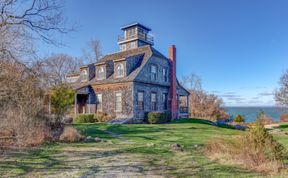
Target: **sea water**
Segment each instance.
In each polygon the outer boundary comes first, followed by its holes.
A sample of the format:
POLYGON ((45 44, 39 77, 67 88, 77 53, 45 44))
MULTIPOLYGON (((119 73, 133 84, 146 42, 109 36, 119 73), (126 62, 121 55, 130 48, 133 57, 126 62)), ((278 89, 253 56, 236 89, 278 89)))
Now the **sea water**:
POLYGON ((252 122, 256 120, 258 114, 262 111, 264 111, 266 115, 267 115, 275 121, 279 121, 280 118, 282 114, 288 113, 287 109, 280 109, 277 107, 223 107, 230 116, 230 119, 234 118, 239 114, 243 116, 244 116, 246 122, 252 122))

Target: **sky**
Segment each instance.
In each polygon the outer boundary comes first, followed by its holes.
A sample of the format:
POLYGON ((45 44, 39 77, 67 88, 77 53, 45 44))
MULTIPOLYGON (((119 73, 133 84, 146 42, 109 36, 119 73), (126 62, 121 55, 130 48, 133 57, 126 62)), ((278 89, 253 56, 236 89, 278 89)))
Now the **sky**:
POLYGON ((273 93, 278 86, 279 78, 288 67, 288 0, 179 0, 175 1, 169 0, 147 0, 143 1, 127 0, 81 0, 66 0, 64 8, 64 14, 67 19, 68 24, 77 23, 77 30, 67 35, 57 35, 58 40, 66 45, 61 47, 45 46, 39 46, 39 52, 44 55, 55 53, 65 53, 77 57, 81 56, 83 49, 87 48, 87 42, 92 38, 100 40, 102 44, 103 54, 118 52, 117 36, 123 34, 119 27, 135 22, 139 22, 151 28, 155 43, 154 47, 167 56, 169 45, 176 44, 177 52, 177 75, 180 80, 183 75, 197 74, 201 77, 203 88, 209 92, 222 97, 226 106, 271 106, 275 104, 273 93))

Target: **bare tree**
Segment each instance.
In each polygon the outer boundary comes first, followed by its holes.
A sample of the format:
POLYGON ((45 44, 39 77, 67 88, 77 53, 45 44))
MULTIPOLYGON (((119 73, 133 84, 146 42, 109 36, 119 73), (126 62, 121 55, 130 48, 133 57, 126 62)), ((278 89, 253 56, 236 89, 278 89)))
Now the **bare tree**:
POLYGON ((281 106, 288 107, 288 69, 281 77, 279 82, 280 86, 280 87, 275 93, 275 99, 278 105, 279 104, 281 106))
POLYGON ((220 107, 223 105, 223 100, 217 96, 213 94, 208 93, 202 89, 202 83, 200 77, 195 74, 191 74, 190 76, 183 76, 182 79, 181 84, 187 88, 190 94, 189 99, 189 109, 190 117, 202 118, 212 120, 222 119, 224 120, 228 118, 228 117, 227 113, 220 107))
POLYGON ((83 58, 85 58, 90 63, 96 62, 97 61, 103 57, 102 52, 101 42, 100 41, 95 39, 91 39, 87 44, 88 44, 88 49, 84 49, 82 50, 83 54, 83 58))
POLYGON ((192 73, 191 75, 183 76, 182 75, 182 79, 180 83, 186 88, 190 89, 191 90, 202 90, 202 82, 201 78, 197 75, 192 73))
POLYGON ((74 28, 66 28, 64 24, 65 21, 62 14, 62 4, 60 0, 29 0, 25 1, 17 0, 0 0, 0 58, 11 58, 15 59, 24 54, 26 55, 33 54, 34 50, 32 43, 36 40, 42 40, 46 43, 51 44, 57 44, 57 41, 52 37, 57 33, 66 33, 72 30, 74 28))
MULTIPOLYGON (((8 135, 14 137, 13 145, 32 145, 39 144, 43 141, 47 133, 49 136, 49 128, 47 124, 47 119, 45 113, 43 102, 43 96, 44 92, 40 87, 40 82, 37 76, 34 75, 34 73, 18 63, 13 63, 5 61, 0 61, 0 122, 1 120, 0 130, 2 131, 6 129, 11 130, 11 135, 8 135)), ((5 144, 2 141, 0 138, 0 145, 5 144)))
POLYGON ((44 80, 43 83, 46 83, 49 87, 57 85, 66 82, 66 75, 69 73, 78 72, 79 68, 82 64, 81 60, 77 59, 65 54, 56 54, 46 58, 38 63, 38 70, 41 77, 44 80))

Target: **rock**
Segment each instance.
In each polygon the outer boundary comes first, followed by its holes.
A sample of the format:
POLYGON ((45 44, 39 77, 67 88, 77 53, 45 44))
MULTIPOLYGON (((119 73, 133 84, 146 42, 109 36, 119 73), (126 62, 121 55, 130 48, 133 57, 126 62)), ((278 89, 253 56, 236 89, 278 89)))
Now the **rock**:
POLYGON ((180 144, 174 143, 176 144, 171 144, 170 146, 172 150, 179 151, 183 151, 183 150, 180 144))
POLYGON ((156 145, 153 143, 147 143, 147 146, 150 147, 154 147, 156 145))
POLYGON ((96 140, 90 136, 89 136, 85 138, 85 142, 92 142, 96 140))
POLYGON ((103 141, 101 138, 98 137, 94 138, 94 140, 95 142, 99 142, 103 141))

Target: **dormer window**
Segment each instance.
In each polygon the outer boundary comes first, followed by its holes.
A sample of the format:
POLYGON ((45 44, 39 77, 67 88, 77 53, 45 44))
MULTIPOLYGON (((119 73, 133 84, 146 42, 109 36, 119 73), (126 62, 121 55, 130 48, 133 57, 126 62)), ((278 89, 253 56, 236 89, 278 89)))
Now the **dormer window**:
POLYGON ((117 78, 124 77, 124 68, 123 64, 117 64, 116 67, 116 76, 117 78))
POLYGON ((103 80, 104 78, 104 68, 102 67, 98 67, 97 72, 97 79, 99 80, 103 80))
POLYGON ((154 80, 155 81, 157 77, 157 66, 155 65, 151 65, 151 80, 154 80))
POLYGON ((81 76, 80 76, 81 78, 81 82, 86 82, 88 77, 88 73, 87 70, 82 70, 81 72, 81 76))

